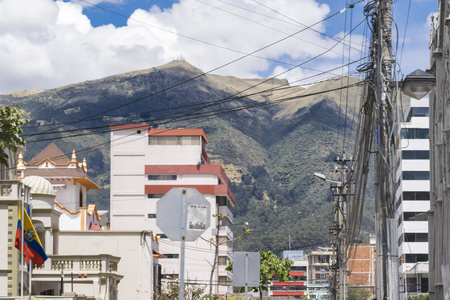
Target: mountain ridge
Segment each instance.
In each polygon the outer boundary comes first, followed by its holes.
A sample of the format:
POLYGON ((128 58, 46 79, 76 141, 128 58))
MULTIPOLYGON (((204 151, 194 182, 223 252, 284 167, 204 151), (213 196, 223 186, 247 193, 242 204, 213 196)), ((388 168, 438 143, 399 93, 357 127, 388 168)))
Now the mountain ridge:
MULTIPOLYGON (((203 128, 208 136, 209 142, 207 151, 213 161, 226 164, 225 170, 232 180, 232 188, 237 200, 235 212, 237 223, 251 221, 255 227, 255 233, 247 239, 244 248, 252 250, 268 249, 273 250, 287 243, 286 220, 290 219, 291 233, 297 233, 291 239, 298 244, 328 244, 328 227, 332 221, 329 189, 321 182, 317 182, 312 175, 315 171, 332 175, 333 158, 340 150, 339 130, 343 131, 345 116, 348 147, 354 141, 350 138, 356 127, 357 113, 362 94, 356 78, 334 78, 307 88, 292 86, 285 79, 241 79, 236 77, 208 74, 184 61, 175 61, 158 67, 121 74, 34 93, 27 91, 0 96, 0 104, 19 105, 26 110, 31 121, 25 128, 28 141, 24 154, 26 161, 51 142, 42 139, 52 139, 68 155, 76 148, 78 156, 86 155, 91 177, 104 188, 98 192, 89 192, 89 198, 102 209, 109 208, 109 124, 140 122, 144 121, 156 128, 203 128), (264 239, 267 233, 264 229, 268 223, 273 229, 270 238, 264 239), (34 135, 51 128, 55 133, 48 135, 34 135), (90 116, 98 116, 89 121, 79 121, 90 116), (348 83, 353 86, 347 90, 341 91, 348 83), (349 107, 345 115, 345 104, 349 107)), ((363 233, 370 231, 370 219, 363 233)))

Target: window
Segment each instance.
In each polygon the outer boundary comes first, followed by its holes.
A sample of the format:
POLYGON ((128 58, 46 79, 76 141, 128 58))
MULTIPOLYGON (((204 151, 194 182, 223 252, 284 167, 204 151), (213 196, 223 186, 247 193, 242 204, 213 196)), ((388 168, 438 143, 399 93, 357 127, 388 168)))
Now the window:
POLYGON ((179 254, 162 254, 166 257, 164 258, 171 259, 177 259, 179 258, 179 254))
POLYGON ((225 245, 226 243, 227 247, 230 247, 231 249, 232 245, 232 244, 229 238, 225 236, 219 236, 218 239, 218 244, 225 245))
POLYGON ((199 136, 149 136, 149 145, 200 145, 201 141, 201 137, 199 136))
POLYGON ((430 200, 430 192, 403 192, 403 200, 406 201, 425 201, 430 200))
POLYGON ((429 107, 413 107, 411 110, 412 113, 410 114, 414 117, 429 117, 429 107))
POLYGON ((223 196, 216 196, 216 201, 219 207, 220 206, 227 206, 231 211, 233 207, 231 203, 227 197, 223 196))
POLYGON ((407 292, 417 292, 417 285, 416 278, 407 278, 407 292))
POLYGON ((427 221, 427 218, 426 213, 422 212, 405 212, 403 213, 404 219, 404 221, 427 221))
POLYGON ((226 276, 218 276, 218 284, 221 285, 228 285, 228 277, 226 276))
POLYGON ((429 159, 429 151, 427 150, 419 150, 415 151, 409 150, 405 150, 403 151, 402 152, 402 159, 429 159))
POLYGON ((422 293, 428 293, 428 278, 424 277, 422 277, 421 280, 421 284, 420 288, 422 293))
POLYGON ((148 198, 162 198, 164 195, 165 194, 148 194, 148 198))
POLYGON ((401 139, 425 139, 428 137, 429 133, 429 129, 411 128, 402 128, 401 131, 401 139))
POLYGON ((405 242, 427 242, 428 240, 428 234, 426 233, 406 233, 404 234, 405 240, 405 242))
POLYGON ((430 179, 430 175, 429 171, 403 171, 402 174, 403 180, 428 180, 430 179))
POLYGON ((228 257, 226 256, 219 256, 218 259, 218 265, 225 265, 225 267, 228 263, 228 257))
POLYGON ((426 262, 428 261, 428 254, 405 254, 405 262, 408 263, 426 262))
POLYGON ((156 214, 148 214, 148 218, 156 218, 156 214))
POLYGON ((177 180, 177 175, 148 175, 148 180, 177 180))

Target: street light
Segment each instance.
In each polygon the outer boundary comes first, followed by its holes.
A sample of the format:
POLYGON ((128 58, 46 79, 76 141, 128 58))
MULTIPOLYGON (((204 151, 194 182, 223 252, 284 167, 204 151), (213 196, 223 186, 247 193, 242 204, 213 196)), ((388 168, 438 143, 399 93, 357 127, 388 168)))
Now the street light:
POLYGON ((422 99, 424 97, 430 93, 436 84, 436 80, 435 76, 419 69, 418 69, 413 72, 407 75, 401 83, 403 93, 418 100, 422 99))
POLYGON ((326 182, 332 183, 336 184, 337 187, 341 187, 342 186, 342 182, 329 180, 326 179, 326 175, 316 172, 313 175, 318 178, 326 182))

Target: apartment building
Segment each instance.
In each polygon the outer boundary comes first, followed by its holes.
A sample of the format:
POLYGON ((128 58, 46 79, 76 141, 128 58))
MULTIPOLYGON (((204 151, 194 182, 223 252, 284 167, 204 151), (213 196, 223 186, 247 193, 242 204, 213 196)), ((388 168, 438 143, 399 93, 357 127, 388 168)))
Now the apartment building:
POLYGON ((329 247, 325 247, 311 252, 308 256, 308 294, 310 299, 328 299, 328 295, 330 286, 330 282, 332 275, 332 266, 334 262, 335 258, 335 253, 333 248, 329 247))
POLYGON ((307 277, 308 261, 302 250, 286 250, 281 253, 281 257, 293 261, 293 264, 290 269, 291 280, 286 282, 280 282, 276 276, 273 279, 272 285, 270 287, 270 291, 269 295, 274 299, 282 299, 299 298, 304 295, 307 295, 307 291, 308 283, 307 277))
POLYGON ((428 229, 427 212, 430 208, 430 169, 429 152, 430 148, 429 137, 429 99, 417 100, 411 99, 410 104, 405 113, 404 122, 400 123, 396 140, 397 149, 396 156, 396 183, 395 204, 397 224, 399 265, 400 299, 406 299, 408 295, 428 292, 428 229))
POLYGON ((180 243, 169 239, 157 225, 157 218, 170 218, 170 216, 157 216, 157 202, 173 187, 197 189, 211 205, 210 225, 196 241, 186 242, 185 267, 185 282, 203 286, 209 286, 215 250, 210 241, 220 243, 218 261, 213 276, 213 293, 221 295, 232 294, 232 287, 228 284, 232 278, 232 273, 225 270, 226 265, 232 258, 232 245, 228 242, 234 237, 229 226, 233 221, 232 208, 235 202, 234 196, 228 185, 228 179, 221 166, 212 164, 206 152, 207 137, 203 129, 152 129, 147 125, 134 125, 111 126, 111 180, 110 225, 112 230, 152 230, 161 235, 160 252, 166 257, 160 261, 163 280, 171 280, 179 278, 180 266, 180 243))

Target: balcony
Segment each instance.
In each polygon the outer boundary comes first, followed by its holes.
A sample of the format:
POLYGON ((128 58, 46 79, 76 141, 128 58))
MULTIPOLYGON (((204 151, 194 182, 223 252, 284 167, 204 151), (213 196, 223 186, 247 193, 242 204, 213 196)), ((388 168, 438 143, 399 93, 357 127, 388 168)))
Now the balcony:
POLYGON ((61 274, 61 272, 68 273, 72 272, 75 274, 85 274, 108 273, 118 275, 118 264, 121 258, 106 254, 101 254, 99 255, 48 255, 48 260, 40 267, 35 267, 32 273, 36 275, 45 274, 61 274))

